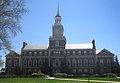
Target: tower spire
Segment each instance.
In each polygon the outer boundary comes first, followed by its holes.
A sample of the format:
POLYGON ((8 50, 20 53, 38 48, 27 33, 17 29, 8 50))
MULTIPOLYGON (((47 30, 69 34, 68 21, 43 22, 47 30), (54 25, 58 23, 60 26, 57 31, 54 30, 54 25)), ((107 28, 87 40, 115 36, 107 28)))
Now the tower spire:
POLYGON ((57 14, 59 17, 59 5, 58 3, 57 10, 57 14))
POLYGON ((55 24, 60 25, 61 25, 61 16, 59 14, 59 3, 57 6, 57 15, 55 17, 55 24))

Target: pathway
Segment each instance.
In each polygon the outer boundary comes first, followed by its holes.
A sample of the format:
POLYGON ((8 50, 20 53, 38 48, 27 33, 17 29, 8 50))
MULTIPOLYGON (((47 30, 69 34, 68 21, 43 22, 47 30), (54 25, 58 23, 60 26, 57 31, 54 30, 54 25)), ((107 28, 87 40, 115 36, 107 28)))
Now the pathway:
MULTIPOLYGON (((45 79, 49 79, 60 80, 64 80, 77 81, 83 81, 87 82, 88 80, 75 79, 62 78, 57 78, 52 77, 48 78, 45 79)), ((96 80, 90 80, 90 82, 98 82, 111 83, 120 83, 120 82, 112 81, 108 81, 96 80)))

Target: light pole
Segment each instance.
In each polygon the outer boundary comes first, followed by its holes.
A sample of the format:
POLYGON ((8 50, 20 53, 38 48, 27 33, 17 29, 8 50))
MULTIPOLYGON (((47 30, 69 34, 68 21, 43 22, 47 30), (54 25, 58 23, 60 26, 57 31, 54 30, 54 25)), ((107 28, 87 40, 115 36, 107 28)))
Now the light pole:
POLYGON ((90 74, 89 71, 90 73, 89 62, 88 65, 88 82, 90 82, 90 79, 89 74, 90 74))

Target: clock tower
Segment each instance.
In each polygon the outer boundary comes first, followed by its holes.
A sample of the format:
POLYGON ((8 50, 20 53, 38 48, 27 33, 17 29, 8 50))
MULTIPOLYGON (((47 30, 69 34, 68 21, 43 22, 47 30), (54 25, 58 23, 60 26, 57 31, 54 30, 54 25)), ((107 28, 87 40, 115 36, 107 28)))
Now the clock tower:
POLYGON ((49 41, 49 48, 52 49, 64 49, 65 48, 66 40, 66 39, 63 33, 64 33, 64 29, 62 24, 61 23, 61 16, 59 14, 59 6, 57 9, 57 15, 55 17, 55 22, 53 26, 52 27, 52 36, 50 36, 49 41))

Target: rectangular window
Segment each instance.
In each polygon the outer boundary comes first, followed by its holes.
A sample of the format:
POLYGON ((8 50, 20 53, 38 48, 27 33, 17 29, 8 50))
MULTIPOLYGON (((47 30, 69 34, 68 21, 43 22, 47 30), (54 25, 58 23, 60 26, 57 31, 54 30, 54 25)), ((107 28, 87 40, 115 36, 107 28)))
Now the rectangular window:
POLYGON ((91 75, 92 74, 94 73, 94 70, 92 69, 89 70, 91 75))
POLYGON ((60 51, 54 51, 54 55, 60 55, 60 51))
POLYGON ((47 51, 45 51, 45 56, 47 56, 47 51))
POLYGON ((37 52, 34 52, 35 57, 37 54, 37 52))
POLYGON ((70 55, 70 51, 67 51, 67 55, 70 55))
POLYGON ((103 59, 100 59, 100 64, 103 64, 103 59))
POLYGON ((42 55, 42 52, 40 50, 39 55, 42 55))
POLYGON ((73 55, 76 55, 76 51, 73 51, 73 55))
POLYGON ((12 60, 8 60, 8 65, 11 66, 12 66, 12 60))
POLYGON ((81 55, 81 51, 78 51, 78 55, 81 55))
POLYGON ((17 66, 18 65, 17 60, 14 60, 14 66, 17 66))
POLYGON ((111 63, 110 59, 107 59, 107 64, 110 64, 111 63))
POLYGON ((73 69, 73 72, 76 73, 76 69, 73 69))
POLYGON ((82 72, 82 69, 78 69, 78 72, 82 72))
POLYGON ((84 69, 84 73, 87 73, 88 71, 88 69, 84 69))
POLYGON ((32 54, 32 52, 29 52, 29 56, 33 55, 32 54))
POLYGON ((89 55, 92 55, 94 53, 91 51, 89 51, 89 55))
POLYGON ((25 60, 23 60, 24 67, 25 66, 27 65, 27 61, 25 60))
POLYGON ((84 55, 87 55, 87 51, 84 51, 84 55))
POLYGON ((26 56, 27 56, 27 52, 23 52, 23 55, 26 56))

